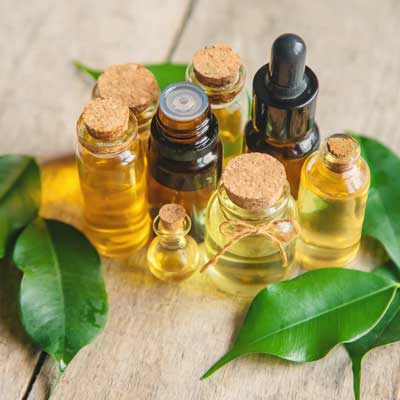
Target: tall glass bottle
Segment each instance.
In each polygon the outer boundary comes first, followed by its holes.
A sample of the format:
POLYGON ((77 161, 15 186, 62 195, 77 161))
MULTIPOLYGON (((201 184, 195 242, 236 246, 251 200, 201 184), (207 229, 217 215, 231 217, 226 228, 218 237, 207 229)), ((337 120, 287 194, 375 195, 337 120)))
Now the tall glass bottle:
POLYGON ((244 86, 245 80, 245 70, 239 55, 229 46, 222 44, 216 44, 201 49, 196 52, 193 57, 192 62, 188 67, 186 73, 186 80, 197 84, 202 87, 207 94, 212 110, 218 121, 219 133, 223 146, 224 159, 223 164, 225 167, 229 160, 243 152, 244 140, 243 130, 248 117, 248 100, 244 86))
POLYGON ((98 79, 92 93, 93 98, 113 98, 118 99, 130 108, 131 111, 135 116, 138 122, 138 131, 139 139, 142 148, 142 152, 146 159, 148 140, 150 133, 150 126, 151 120, 156 112, 159 100, 160 92, 156 79, 152 73, 143 65, 134 63, 126 63, 128 64, 113 65, 105 69, 98 79))
POLYGON ((245 129, 246 143, 249 151, 255 151, 270 154, 282 162, 285 167, 293 197, 297 197, 301 168, 308 155, 318 149, 320 138, 318 127, 314 120, 318 88, 318 80, 313 71, 305 65, 306 55, 306 47, 304 42, 299 36, 292 34, 284 34, 276 39, 272 47, 271 62, 261 67, 254 76, 253 85, 252 118, 247 124, 245 129))
POLYGON ((261 153, 249 153, 235 158, 227 165, 217 190, 211 199, 207 208, 206 221, 205 248, 209 262, 203 269, 209 268, 211 279, 223 290, 236 295, 248 297, 253 296, 266 285, 289 277, 294 266, 296 238, 298 234, 297 213, 295 202, 291 195, 284 168, 280 162, 272 157, 261 153))
POLYGON ((84 204, 84 213, 87 234, 102 255, 113 257, 126 256, 146 245, 150 232, 150 221, 145 186, 144 161, 138 137, 136 118, 125 105, 114 99, 93 99, 85 108, 77 123, 78 144, 76 155, 84 204))
POLYGON ((347 265, 355 256, 358 252, 370 180, 370 175, 368 165, 360 155, 360 145, 348 134, 334 134, 324 141, 319 152, 314 153, 305 163, 302 170, 298 202, 299 218, 302 228, 301 238, 298 242, 298 250, 299 260, 305 268, 335 267, 347 265))
POLYGON ((182 205, 192 220, 192 235, 199 241, 203 240, 205 210, 210 196, 216 188, 222 170, 222 146, 218 134, 218 128, 216 120, 211 111, 206 94, 199 86, 184 81, 167 86, 161 93, 159 109, 151 124, 151 133, 148 156, 148 195, 153 217, 157 215, 162 204, 173 203, 182 205))

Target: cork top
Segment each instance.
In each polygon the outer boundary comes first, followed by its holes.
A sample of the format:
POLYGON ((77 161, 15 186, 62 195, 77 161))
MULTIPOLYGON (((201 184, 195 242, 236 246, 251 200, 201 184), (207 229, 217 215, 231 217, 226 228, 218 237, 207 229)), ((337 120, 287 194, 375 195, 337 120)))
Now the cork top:
POLYGON ((158 102, 160 91, 155 76, 146 68, 140 64, 130 63, 126 64, 109 66, 100 76, 97 82, 97 89, 99 97, 106 98, 111 97, 120 99, 125 104, 135 113, 139 113, 152 104, 158 102))
POLYGON ((193 56, 192 61, 194 72, 199 82, 207 86, 214 87, 219 87, 228 85, 234 83, 237 79, 241 63, 240 55, 230 47, 224 44, 215 44, 199 49, 193 56))
POLYGON ((119 100, 110 98, 106 99, 102 99, 98 98, 90 101, 85 107, 82 115, 82 119, 90 135, 97 139, 101 139, 107 141, 112 141, 117 139, 123 135, 128 128, 129 116, 129 108, 121 103, 119 100))
POLYGON ((162 206, 159 212, 160 222, 164 228, 171 231, 175 231, 182 227, 184 221, 186 216, 186 212, 184 208, 180 205, 176 204, 167 204, 162 206))
POLYGON ((240 207, 250 211, 255 211, 264 209, 273 206, 281 196, 286 182, 286 173, 283 165, 276 159, 268 155, 260 153, 248 153, 236 157, 229 162, 223 173, 222 177, 225 189, 231 201, 240 207))
POLYGON ((354 155, 356 148, 356 144, 354 140, 351 136, 342 136, 338 137, 334 135, 328 139, 327 143, 327 147, 329 152, 336 157, 340 159, 344 159, 349 158, 354 155))

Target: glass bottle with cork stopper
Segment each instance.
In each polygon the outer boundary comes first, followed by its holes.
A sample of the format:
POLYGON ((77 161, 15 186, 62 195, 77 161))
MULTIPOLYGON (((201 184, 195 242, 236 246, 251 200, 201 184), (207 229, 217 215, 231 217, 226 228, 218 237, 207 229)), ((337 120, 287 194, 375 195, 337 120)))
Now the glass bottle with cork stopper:
POLYGON ((127 105, 138 121, 138 132, 143 154, 146 159, 148 139, 150 135, 150 126, 151 120, 156 112, 159 100, 160 92, 156 79, 152 73, 143 65, 134 63, 113 65, 105 69, 98 79, 92 94, 92 98, 112 98, 119 99, 123 104, 127 105))
POLYGON ((145 189, 144 163, 138 138, 137 125, 137 120, 129 108, 118 100, 110 98, 106 99, 99 98, 89 102, 78 120, 77 125, 78 142, 76 155, 84 204, 84 214, 87 234, 102 255, 113 257, 127 256, 144 246, 148 240, 150 232, 150 221, 145 189))
POLYGON ((304 42, 299 36, 292 34, 284 34, 276 39, 272 47, 271 62, 261 67, 254 76, 253 85, 252 118, 247 124, 245 130, 246 142, 248 150, 270 154, 282 162, 285 167, 293 196, 297 198, 301 169, 304 162, 310 154, 318 149, 320 141, 319 129, 314 119, 318 92, 318 79, 312 70, 306 66, 306 46, 304 42))
POLYGON ((201 86, 207 94, 213 112, 217 119, 219 128, 219 132, 223 145, 224 160, 223 165, 225 167, 229 160, 243 152, 244 138, 243 129, 248 117, 248 102, 244 86, 245 80, 245 70, 239 55, 230 47, 224 44, 216 44, 208 46, 197 51, 192 58, 192 62, 188 67, 186 73, 186 79, 201 86))
POLYGON ((248 297, 254 295, 266 285, 289 277, 293 270, 295 255, 295 245, 299 230, 295 201, 291 195, 284 167, 279 161, 268 155, 260 153, 248 153, 237 157, 230 161, 224 171, 217 191, 210 200, 207 210, 205 243, 206 255, 209 260, 202 270, 208 269, 212 279, 223 290, 236 295, 248 297))
POLYGON ((182 205, 185 209, 192 221, 192 235, 199 241, 203 240, 205 211, 209 198, 216 188, 222 170, 222 146, 218 134, 217 120, 211 112, 206 93, 198 86, 187 82, 179 82, 168 86, 161 92, 160 103, 156 116, 152 119, 148 158, 148 195, 153 218, 157 213, 163 204, 174 203, 182 205))
POLYGON ((155 219, 153 223, 153 229, 157 236, 151 243, 147 252, 147 259, 149 268, 153 275, 162 280, 170 282, 178 282, 189 278, 192 274, 198 270, 200 258, 197 242, 188 234, 191 227, 191 222, 185 210, 182 206, 175 204, 167 204, 161 208, 159 214, 155 219))
POLYGON ((301 237, 298 243, 298 257, 303 267, 309 269, 325 267, 335 267, 347 265, 355 256, 358 252, 370 181, 370 175, 368 165, 360 155, 360 147, 357 141, 347 134, 334 134, 324 141, 319 152, 312 154, 305 163, 302 170, 298 202, 299 214, 299 220, 302 227, 301 237))

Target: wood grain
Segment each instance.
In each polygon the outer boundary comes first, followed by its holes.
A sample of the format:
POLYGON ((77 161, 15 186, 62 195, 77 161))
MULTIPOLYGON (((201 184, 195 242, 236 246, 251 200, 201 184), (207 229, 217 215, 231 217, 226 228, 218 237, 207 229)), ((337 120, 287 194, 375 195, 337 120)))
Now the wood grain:
MULTIPOLYGON (((71 152, 76 117, 90 93, 92 82, 73 71, 69 61, 76 57, 96 67, 129 60, 162 61, 171 53, 175 61, 187 62, 196 49, 208 43, 227 42, 242 54, 248 69, 248 87, 255 70, 268 60, 271 43, 278 34, 289 31, 301 34, 308 44, 308 63, 319 75, 321 87, 317 117, 323 135, 347 129, 358 130, 380 139, 394 150, 400 153, 400 135, 396 134, 400 103, 400 54, 398 50, 400 3, 395 0, 372 2, 357 0, 316 1, 309 4, 299 0, 237 2, 232 0, 198 0, 191 3, 180 0, 168 1, 62 1, 55 3, 44 0, 28 6, 21 0, 0 2, 1 27, 0 50, 4 60, 0 65, 0 94, 4 100, 0 115, 0 126, 8 135, 0 146, 0 152, 27 152, 47 159, 71 152)), ((198 276, 180 285, 164 284, 155 280, 147 271, 143 252, 127 261, 104 260, 110 304, 110 318, 105 332, 92 344, 81 351, 58 383, 52 395, 52 400, 154 399, 159 400, 245 399, 266 400, 349 400, 353 398, 350 362, 343 348, 338 346, 322 361, 299 365, 264 356, 242 358, 228 365, 205 382, 198 379, 210 365, 227 350, 242 319, 247 305, 216 290, 205 276, 198 276)), ((15 319, 16 277, 2 269, 0 273, 0 400, 20 399, 29 382, 38 354, 23 334, 15 319)), ((65 159, 44 165, 45 194, 42 215, 82 226, 78 188, 72 159, 65 159)), ((372 351, 364 360, 362 393, 364 400, 400 400, 400 343, 372 351)), ((29 400, 42 400, 48 397, 50 387, 56 381, 54 363, 48 358, 32 389, 29 400)), ((380 263, 373 256, 376 244, 365 240, 363 253, 354 266, 361 268, 380 263)))

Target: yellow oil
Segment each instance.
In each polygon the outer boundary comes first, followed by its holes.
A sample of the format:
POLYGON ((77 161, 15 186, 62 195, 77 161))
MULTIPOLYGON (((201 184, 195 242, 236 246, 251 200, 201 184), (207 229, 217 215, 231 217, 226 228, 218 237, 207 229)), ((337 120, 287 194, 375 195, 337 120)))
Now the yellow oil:
POLYGON ((243 115, 243 112, 240 107, 239 103, 233 103, 229 105, 221 107, 213 106, 213 112, 217 119, 219 130, 219 135, 222 141, 223 147, 223 167, 225 167, 230 160, 243 153, 243 146, 244 140, 243 127, 244 121, 247 116, 243 115))
POLYGON ((140 149, 141 144, 136 140, 130 149, 111 156, 99 156, 93 154, 81 146, 77 159, 81 186, 84 202, 84 213, 87 234, 102 255, 110 257, 124 257, 141 248, 147 243, 150 232, 150 221, 146 196, 146 189, 144 167, 144 162, 140 149))
POLYGON ((170 282, 180 282, 190 277, 194 272, 198 271, 200 255, 196 241, 189 236, 181 239, 181 244, 178 246, 170 246, 162 239, 158 237, 154 239, 149 247, 147 254, 147 260, 150 271, 159 279, 170 282))
POLYGON ((335 171, 327 167, 319 153, 314 153, 305 163, 302 170, 298 201, 299 219, 301 226, 301 237, 297 245, 297 252, 299 260, 303 267, 308 269, 344 266, 350 262, 357 254, 361 237, 361 233, 369 187, 369 168, 363 159, 359 158, 351 168, 342 172, 335 171))

